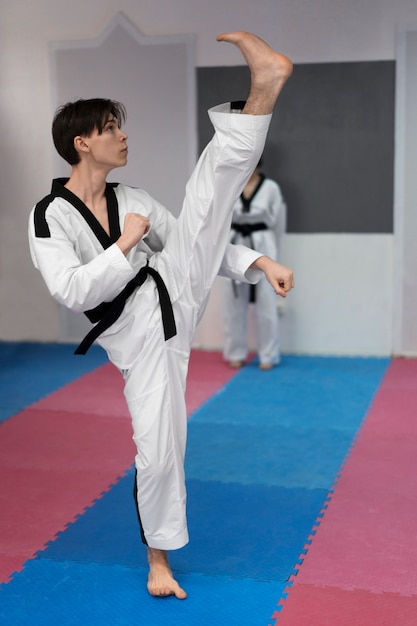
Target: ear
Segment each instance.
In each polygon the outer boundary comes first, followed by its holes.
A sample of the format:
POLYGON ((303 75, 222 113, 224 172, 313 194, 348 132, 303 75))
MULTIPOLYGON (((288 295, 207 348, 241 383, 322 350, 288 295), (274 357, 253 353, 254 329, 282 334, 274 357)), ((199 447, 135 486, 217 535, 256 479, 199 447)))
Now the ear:
POLYGON ((75 149, 79 152, 88 152, 89 150, 88 142, 88 138, 80 136, 76 136, 74 139, 74 145, 75 149))

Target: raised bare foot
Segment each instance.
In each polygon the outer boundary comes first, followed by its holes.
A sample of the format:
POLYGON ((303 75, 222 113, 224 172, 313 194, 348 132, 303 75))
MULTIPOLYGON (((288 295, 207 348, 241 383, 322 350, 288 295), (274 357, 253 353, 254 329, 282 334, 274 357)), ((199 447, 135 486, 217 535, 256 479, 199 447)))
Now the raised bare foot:
POLYGON ((263 40, 254 34, 243 31, 236 31, 231 33, 223 33, 217 36, 217 41, 224 41, 236 45, 242 53, 249 67, 251 74, 251 88, 246 107, 243 109, 243 113, 259 114, 270 113, 283 86, 292 73, 293 65, 288 57, 275 51, 263 40), (257 110, 261 106, 261 113, 257 110))
POLYGON ((187 595, 184 589, 181 588, 174 578, 169 564, 167 552, 162 550, 148 548, 148 560, 150 569, 148 579, 147 589, 152 596, 159 597, 164 597, 174 595, 179 599, 185 599, 187 595))

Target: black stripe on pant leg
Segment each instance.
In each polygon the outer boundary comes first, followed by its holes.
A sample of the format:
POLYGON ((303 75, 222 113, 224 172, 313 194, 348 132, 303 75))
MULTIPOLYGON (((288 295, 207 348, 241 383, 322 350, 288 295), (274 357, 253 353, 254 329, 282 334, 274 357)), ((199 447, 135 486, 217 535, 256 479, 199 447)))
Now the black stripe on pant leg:
POLYGON ((135 469, 134 486, 133 491, 133 495, 136 507, 136 511, 137 513, 140 530, 142 542, 147 546, 148 546, 144 533, 140 515, 138 502, 137 491, 137 469, 135 469))

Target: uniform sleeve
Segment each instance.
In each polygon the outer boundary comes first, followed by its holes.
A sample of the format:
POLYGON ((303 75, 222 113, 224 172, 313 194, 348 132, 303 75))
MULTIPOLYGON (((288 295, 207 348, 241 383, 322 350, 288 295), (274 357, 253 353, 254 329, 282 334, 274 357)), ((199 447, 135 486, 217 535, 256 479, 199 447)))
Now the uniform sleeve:
POLYGON ((228 244, 226 248, 219 274, 221 276, 242 282, 255 284, 259 281, 263 274, 261 270, 249 268, 262 254, 243 245, 228 244))
POLYGON ((134 276, 135 272, 118 246, 115 243, 84 265, 77 254, 73 244, 69 239, 59 222, 54 216, 48 215, 49 237, 35 237, 34 218, 33 210, 29 220, 29 241, 31 254, 34 265, 40 272, 52 296, 59 302, 70 309, 81 312, 94 308, 104 301, 111 301, 134 276))

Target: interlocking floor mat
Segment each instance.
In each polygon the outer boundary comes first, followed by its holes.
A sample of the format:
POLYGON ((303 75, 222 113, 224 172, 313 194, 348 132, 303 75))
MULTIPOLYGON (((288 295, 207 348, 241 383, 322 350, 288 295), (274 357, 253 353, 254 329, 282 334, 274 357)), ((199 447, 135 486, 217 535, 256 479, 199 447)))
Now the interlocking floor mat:
MULTIPOLYGON (((101 362, 91 363, 78 374, 72 369, 65 384, 60 373, 53 390, 48 354, 38 360, 36 376, 42 392, 18 398, 0 429, 0 547, 3 583, 0 587, 0 623, 8 626, 72 624, 133 625, 155 626, 160 624, 266 626, 277 621, 278 604, 290 603, 292 591, 289 582, 314 544, 317 526, 326 519, 329 495, 388 366, 389 360, 284 356, 280 367, 261 373, 255 360, 236 373, 223 364, 220 353, 193 352, 187 389, 187 405, 190 413, 187 459, 188 510, 191 544, 171 555, 174 572, 189 594, 184 603, 172 598, 154 599, 146 591, 146 554, 140 542, 132 497, 133 455, 129 418, 121 396, 121 380, 117 372, 101 362), (14 414, 14 408, 26 402, 25 407, 14 414)), ((23 381, 30 373, 30 363, 19 371, 23 381)))

